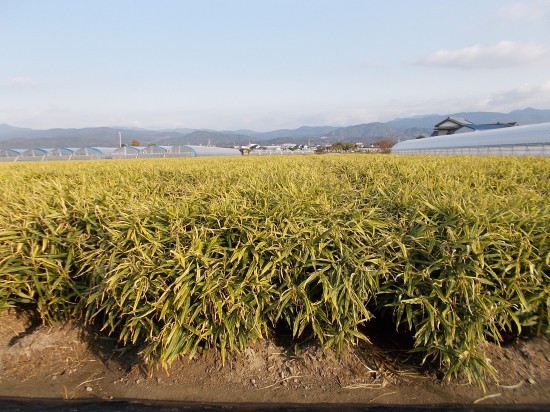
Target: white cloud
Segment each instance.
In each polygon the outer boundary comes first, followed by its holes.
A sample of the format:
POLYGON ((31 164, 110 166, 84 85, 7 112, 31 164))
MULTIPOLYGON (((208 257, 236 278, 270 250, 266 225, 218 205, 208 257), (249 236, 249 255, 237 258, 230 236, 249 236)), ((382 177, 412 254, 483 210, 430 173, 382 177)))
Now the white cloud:
POLYGON ((20 76, 19 76, 12 78, 9 82, 10 85, 17 86, 32 86, 36 85, 36 83, 32 78, 20 76))
POLYGON ((457 68, 468 69, 488 69, 519 66, 524 66, 531 63, 550 61, 550 47, 534 42, 523 42, 501 41, 495 45, 487 47, 479 45, 470 46, 455 50, 441 49, 424 58, 418 63, 428 66, 457 68))

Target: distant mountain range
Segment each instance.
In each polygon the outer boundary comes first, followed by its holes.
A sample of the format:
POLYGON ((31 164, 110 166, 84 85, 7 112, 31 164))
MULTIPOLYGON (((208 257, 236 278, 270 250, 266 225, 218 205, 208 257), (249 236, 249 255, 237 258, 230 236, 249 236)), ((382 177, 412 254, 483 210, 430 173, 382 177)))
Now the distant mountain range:
POLYGON ((312 127, 304 126, 297 129, 285 129, 263 132, 247 130, 224 131, 188 129, 151 130, 130 128, 98 127, 94 128, 34 130, 27 128, 20 128, 0 123, 0 149, 12 148, 21 149, 36 147, 55 147, 59 146, 72 147, 99 146, 116 147, 119 143, 119 132, 121 132, 123 143, 130 144, 132 140, 138 140, 142 146, 152 143, 163 145, 177 145, 181 144, 202 145, 210 144, 229 147, 251 143, 270 144, 292 143, 299 144, 311 144, 345 142, 361 142, 369 145, 383 139, 400 140, 412 139, 422 134, 431 134, 434 125, 449 116, 462 117, 479 124, 499 122, 517 122, 521 125, 550 122, 550 110, 542 110, 527 108, 508 113, 490 112, 467 112, 442 115, 434 114, 395 119, 384 123, 378 122, 341 127, 324 126, 312 127))

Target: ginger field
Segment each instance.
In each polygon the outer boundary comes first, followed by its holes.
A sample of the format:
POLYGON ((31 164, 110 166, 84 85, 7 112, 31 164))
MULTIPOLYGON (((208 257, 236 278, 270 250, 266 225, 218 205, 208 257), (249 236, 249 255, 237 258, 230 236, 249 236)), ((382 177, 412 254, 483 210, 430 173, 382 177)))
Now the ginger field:
POLYGON ((479 385, 495 374, 483 350, 483 342, 501 342, 510 336, 548 334, 550 317, 550 158, 402 157, 387 155, 326 155, 322 156, 203 159, 162 159, 57 163, 0 164, 0 178, 3 200, 0 206, 0 309, 15 307, 34 308, 45 322, 69 319, 102 326, 104 331, 126 344, 141 344, 143 356, 153 365, 168 365, 175 359, 213 346, 222 352, 239 351, 281 326, 290 329, 297 340, 309 336, 336 350, 370 340, 365 327, 374 317, 389 319, 387 326, 414 337, 413 350, 440 364, 448 377, 461 374, 479 385))

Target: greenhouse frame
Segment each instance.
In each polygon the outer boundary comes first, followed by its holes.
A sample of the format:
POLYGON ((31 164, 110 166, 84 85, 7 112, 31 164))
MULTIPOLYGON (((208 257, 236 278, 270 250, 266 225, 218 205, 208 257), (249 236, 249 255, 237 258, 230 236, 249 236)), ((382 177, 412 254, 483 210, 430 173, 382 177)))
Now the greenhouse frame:
POLYGON ((73 155, 73 160, 92 160, 101 159, 112 158, 113 153, 115 153, 118 148, 108 147, 85 147, 75 151, 73 155))
POLYGON ((81 148, 56 147, 52 148, 12 149, 6 149, 0 150, 0 161, 5 162, 29 161, 80 160, 117 159, 154 158, 177 157, 205 157, 228 156, 241 156, 241 152, 237 149, 220 147, 206 146, 180 145, 170 146, 149 145, 145 147, 130 146, 114 147, 93 147, 89 146, 81 148))
POLYGON ((143 148, 139 153, 139 157, 165 157, 169 150, 170 150, 171 146, 163 146, 152 144, 143 148))
POLYGON ((393 154, 432 154, 455 155, 491 155, 514 156, 550 156, 550 122, 532 125, 509 127, 505 128, 433 137, 404 141, 397 144, 391 149, 393 154))
POLYGON ((237 149, 231 148, 216 147, 208 146, 180 145, 178 146, 174 146, 169 149, 168 154, 173 155, 180 157, 200 157, 223 156, 241 156, 241 152, 237 149))
POLYGON ((144 149, 144 147, 128 146, 121 146, 123 147, 116 148, 116 150, 112 153, 112 157, 115 158, 119 159, 133 158, 137 158, 142 150, 144 149))
POLYGON ((281 155, 301 155, 314 154, 316 150, 312 149, 300 149, 294 150, 284 149, 256 149, 252 150, 249 154, 251 156, 260 156, 281 155))
MULTIPOLYGON (((238 157, 242 156, 241 150, 234 148, 194 145, 184 145, 164 146, 152 144, 144 147, 132 146, 110 147, 102 147, 88 146, 80 148, 72 148, 61 146, 50 148, 12 149, 0 149, 0 162, 33 161, 60 161, 83 160, 116 159, 154 158, 203 157, 238 157)), ((249 153, 253 155, 281 155, 314 154, 314 149, 307 149, 293 150, 280 148, 266 150, 256 149, 249 153)))
POLYGON ((71 159, 74 154, 78 149, 78 148, 56 147, 49 151, 45 159, 46 160, 53 160, 51 161, 60 160, 71 160, 71 159))
POLYGON ((41 161, 45 160, 47 156, 52 149, 32 148, 26 150, 21 153, 21 158, 18 160, 29 161, 41 161))
POLYGON ((13 162, 18 161, 21 157, 22 153, 23 153, 27 150, 25 149, 2 149, 4 150, 0 150, 0 161, 7 162, 13 162))

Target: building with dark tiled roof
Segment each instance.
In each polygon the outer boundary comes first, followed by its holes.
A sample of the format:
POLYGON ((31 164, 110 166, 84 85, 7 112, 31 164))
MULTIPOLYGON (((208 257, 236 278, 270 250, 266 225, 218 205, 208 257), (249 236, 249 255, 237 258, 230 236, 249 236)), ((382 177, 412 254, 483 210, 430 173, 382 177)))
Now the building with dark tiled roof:
POLYGON ((434 130, 431 136, 440 136, 477 131, 481 131, 504 128, 509 127, 518 126, 517 122, 502 123, 498 122, 490 124, 475 124, 464 118, 454 117, 448 117, 448 118, 438 123, 434 126, 434 130))
POLYGON ((503 126, 487 130, 481 130, 469 133, 454 133, 450 135, 435 136, 421 139, 412 139, 401 142, 392 147, 392 154, 415 155, 489 155, 512 156, 539 156, 550 157, 550 123, 543 123, 523 126, 511 127, 503 126))

